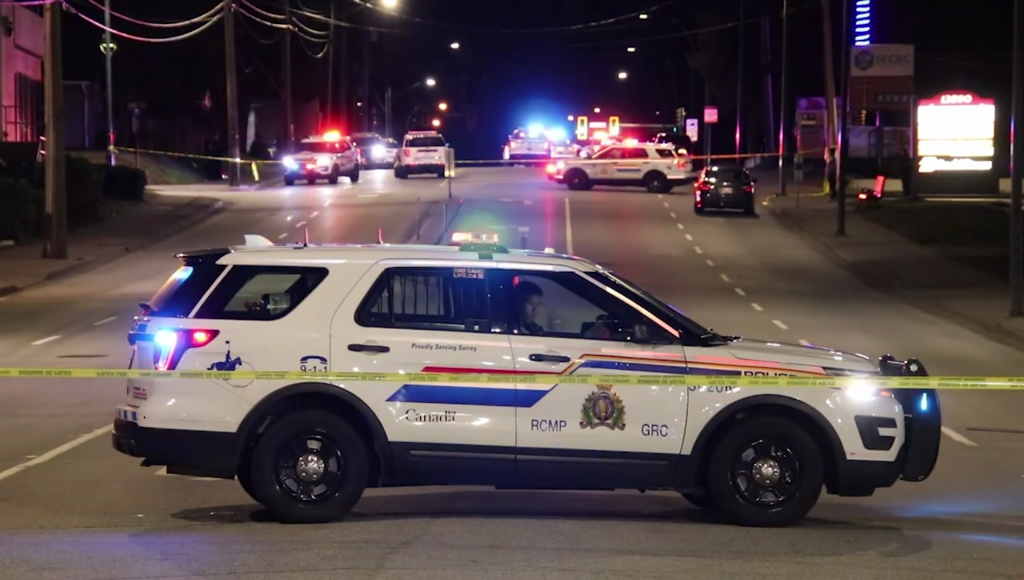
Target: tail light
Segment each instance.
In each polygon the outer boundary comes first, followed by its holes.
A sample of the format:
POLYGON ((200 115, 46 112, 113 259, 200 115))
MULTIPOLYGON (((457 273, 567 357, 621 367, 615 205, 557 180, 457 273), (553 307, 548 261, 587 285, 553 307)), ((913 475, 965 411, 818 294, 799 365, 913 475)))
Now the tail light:
POLYGON ((753 193, 754 191, 754 186, 751 184, 749 184, 744 187, 744 191, 748 193, 753 193))
POLYGON ((686 168, 686 164, 687 162, 685 158, 677 158, 676 161, 676 166, 678 169, 685 170, 686 168))
POLYGON ((703 192, 707 192, 709 191, 713 188, 710 184, 702 182, 697 184, 697 190, 703 192))
POLYGON ((184 353, 188 350, 194 348, 200 348, 212 342, 219 334, 219 330, 195 329, 160 329, 154 335, 153 365, 156 370, 161 371, 175 370, 184 353))
POLYGON ((403 149, 403 156, 406 157, 411 157, 411 150, 409 149, 403 149))

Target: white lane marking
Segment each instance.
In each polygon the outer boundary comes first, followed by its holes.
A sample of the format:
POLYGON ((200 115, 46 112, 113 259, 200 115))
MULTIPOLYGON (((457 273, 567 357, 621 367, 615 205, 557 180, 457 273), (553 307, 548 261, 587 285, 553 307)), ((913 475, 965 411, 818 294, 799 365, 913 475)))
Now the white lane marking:
POLYGON ((688 234, 685 234, 686 239, 689 241, 693 241, 693 239, 692 235, 688 234))
POLYGON ((366 198, 377 197, 380 195, 378 194, 361 194, 356 197, 362 198, 366 198))
POLYGON ((787 326, 782 322, 779 320, 772 320, 773 324, 774 324, 781 329, 786 330, 788 330, 788 326, 787 326))
POLYGON ((684 224, 678 223, 677 224, 678 229, 683 230, 685 229, 683 225, 684 224))
POLYGON ((24 457, 24 459, 29 460, 33 459, 39 456, 36 455, 28 455, 24 457))
POLYGON ((319 213, 319 211, 315 211, 308 217, 311 219, 316 217, 319 213))
POLYGON ((722 279, 722 280, 726 282, 730 282, 730 281, 729 277, 725 274, 720 274, 720 276, 722 279))
POLYGON ((804 346, 812 346, 812 344, 808 341, 804 339, 800 339, 798 340, 799 344, 800 344, 804 346))
POLYGON ((703 251, 699 246, 695 246, 694 248, 696 253, 699 254, 703 254, 703 251))
POLYGON ((670 212, 670 217, 674 219, 678 216, 674 213, 676 212, 670 212))
POLYGON ((308 223, 305 221, 300 221, 294 226, 297 228, 299 228, 304 226, 308 223))
POLYGON ((668 208, 669 207, 670 207, 668 202, 663 202, 664 207, 668 208))
POLYGON ((9 296, 2 296, 4 297, 0 297, 0 302, 8 300, 11 297, 9 296))
POLYGON ((331 201, 332 200, 327 200, 323 205, 323 207, 328 207, 330 205, 331 201))
POLYGON ((566 238, 566 244, 567 252, 570 256, 574 254, 573 249, 571 224, 570 203, 569 198, 564 198, 565 210, 566 238))
POLYGON ((30 460, 14 466, 0 473, 0 481, 10 477, 26 469, 46 462, 90 440, 105 434, 109 434, 112 430, 112 425, 107 425, 79 437, 30 460))
POLYGON ((277 239, 282 239, 286 238, 289 234, 287 233, 283 233, 277 237, 279 238, 277 239))
POLYGON ((658 199, 662 199, 663 197, 663 195, 662 194, 658 194, 658 199))
POLYGON ((708 266, 713 267, 715 265, 713 261, 709 259, 707 259, 706 262, 708 266))
POLYGON ((943 433, 952 439, 967 446, 972 447, 976 447, 979 445, 972 441, 951 428, 942 425, 941 429, 942 433, 943 433))
POLYGON ((734 288, 735 292, 739 295, 742 296, 746 296, 746 293, 740 288, 734 288))
POLYGON ((100 326, 115 320, 119 317, 116 316, 113 316, 106 318, 93 323, 93 326, 100 326))
POLYGON ((61 335, 56 335, 38 340, 31 343, 32 346, 36 346, 44 344, 61 338, 61 335))
POLYGON ((752 308, 757 311, 763 311, 764 309, 762 306, 757 303, 751 303, 752 308))
MULTIPOLYGON (((200 477, 189 477, 188 479, 195 481, 216 481, 220 478, 200 477)), ((168 476, 173 475, 168 473, 166 467, 162 467, 156 471, 154 475, 161 476, 168 476)))

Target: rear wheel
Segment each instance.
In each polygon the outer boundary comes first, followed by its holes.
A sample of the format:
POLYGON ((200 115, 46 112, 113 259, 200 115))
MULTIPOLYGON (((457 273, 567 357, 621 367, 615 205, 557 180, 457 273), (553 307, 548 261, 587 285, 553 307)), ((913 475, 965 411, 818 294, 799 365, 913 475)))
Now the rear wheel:
POLYGON ((349 176, 350 181, 354 184, 359 182, 360 176, 360 170, 357 164, 352 171, 349 176))
POLYGON ((338 183, 339 179, 339 170, 337 166, 333 166, 330 176, 328 178, 328 183, 333 185, 338 183))
POLYGON ((574 169, 566 173, 563 180, 568 189, 576 191, 590 189, 591 186, 590 181, 586 173, 578 169, 574 169))
POLYGON ((295 177, 288 175, 287 174, 284 178, 284 182, 286 186, 290 186, 294 185, 295 181, 295 177))
POLYGON ((394 170, 394 176, 399 179, 406 179, 408 175, 407 174, 406 170, 400 167, 396 167, 394 170))
POLYGON ((804 429, 789 419, 771 416, 763 416, 744 420, 727 432, 713 451, 707 473, 707 492, 715 509, 734 522, 742 526, 765 527, 780 527, 792 524, 804 518, 815 505, 821 493, 824 481, 823 460, 822 454, 816 443, 804 429))
POLYGON ((653 193, 666 193, 671 190, 671 186, 666 175, 657 171, 653 171, 644 176, 643 183, 648 192, 653 193))
POLYGON ((705 208, 701 206, 695 202, 694 205, 694 212, 698 214, 700 214, 704 213, 705 208))
POLYGON ((321 523, 335 520, 346 514, 362 496, 368 478, 369 462, 365 445, 356 431, 343 419, 333 414, 318 410, 304 410, 287 415, 270 425, 254 450, 251 469, 251 484, 257 500, 276 518, 285 523, 321 523))

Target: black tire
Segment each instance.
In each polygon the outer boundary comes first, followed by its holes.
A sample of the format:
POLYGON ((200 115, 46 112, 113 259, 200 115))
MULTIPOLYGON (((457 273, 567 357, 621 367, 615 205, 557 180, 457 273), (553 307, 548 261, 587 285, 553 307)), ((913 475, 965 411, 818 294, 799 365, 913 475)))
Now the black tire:
POLYGON ((447 176, 446 175, 445 169, 439 169, 437 173, 437 177, 443 179, 447 176))
POLYGON ((287 186, 293 186, 295 182, 295 178, 292 176, 286 175, 284 178, 284 184, 287 186))
POLYGON ((706 493, 682 493, 681 495, 691 504, 699 509, 711 512, 714 508, 709 497, 706 493))
POLYGON ((761 415, 742 421, 729 430, 713 450, 707 472, 707 492, 716 511, 738 525, 754 527, 784 527, 803 519, 818 502, 824 482, 823 456, 816 442, 802 427, 785 418, 761 415))
POLYGON ((249 458, 245 458, 239 465, 236 475, 237 480, 245 492, 255 501, 259 501, 256 497, 252 485, 252 475, 251 462, 249 458))
POLYGON ((307 179, 307 183, 310 185, 314 185, 316 183, 317 179, 313 177, 311 177, 307 179))
POLYGON ((666 175, 658 171, 651 171, 644 176, 643 181, 644 186, 649 193, 666 193, 670 191, 672 187, 666 175))
POLYGON ((579 169, 572 169, 563 177, 563 181, 566 185, 568 189, 577 191, 590 189, 591 186, 590 181, 586 173, 579 169))
POLYGON ((405 170, 400 168, 396 167, 394 171, 394 176, 398 179, 405 179, 407 178, 407 174, 405 170))
POLYGON ((328 178, 328 184, 334 185, 338 183, 339 179, 339 170, 336 165, 332 167, 331 175, 328 178))
POLYGON ((275 519, 287 523, 322 523, 337 520, 351 510, 361 497, 368 479, 369 461, 365 445, 358 433, 343 419, 329 412, 318 410, 302 410, 290 414, 271 424, 259 441, 252 456, 251 483, 257 499, 275 519), (299 475, 298 460, 302 457, 323 461, 320 465, 323 479, 305 480, 299 475), (311 448, 307 445, 310 440, 318 441, 319 447, 311 448), (304 493, 307 497, 296 497, 304 493))
POLYGON ((695 203, 694 206, 694 212, 697 214, 703 214, 705 210, 705 208, 695 203))
POLYGON ((353 170, 349 177, 351 183, 354 184, 359 182, 360 176, 360 170, 358 166, 353 169, 353 170))
POLYGON ((743 212, 745 215, 752 216, 756 214, 755 207, 752 201, 751 203, 744 207, 743 212))

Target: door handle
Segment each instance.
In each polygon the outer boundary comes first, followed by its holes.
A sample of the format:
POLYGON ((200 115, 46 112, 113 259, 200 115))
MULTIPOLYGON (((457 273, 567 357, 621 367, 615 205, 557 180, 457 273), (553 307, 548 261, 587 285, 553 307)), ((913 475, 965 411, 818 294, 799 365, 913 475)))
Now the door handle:
POLYGON ((535 353, 529 355, 529 360, 535 362, 569 363, 572 359, 568 356, 548 354, 541 354, 535 353))
POLYGON ((354 352, 386 353, 390 351, 389 347, 381 345, 365 344, 348 344, 348 350, 354 352))

